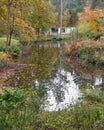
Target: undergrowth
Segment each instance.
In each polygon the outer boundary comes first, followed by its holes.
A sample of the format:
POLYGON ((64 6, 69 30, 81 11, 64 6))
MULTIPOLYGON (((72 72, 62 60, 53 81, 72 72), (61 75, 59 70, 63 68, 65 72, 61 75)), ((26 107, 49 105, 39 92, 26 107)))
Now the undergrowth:
POLYGON ((0 129, 3 130, 29 130, 103 130, 104 126, 104 108, 103 103, 104 105, 104 93, 91 90, 91 89, 86 90, 86 91, 82 98, 84 100, 80 104, 76 104, 75 106, 72 105, 65 109, 60 111, 46 111, 41 107, 43 103, 43 99, 40 99, 39 94, 34 90, 30 89, 25 91, 23 90, 17 89, 13 89, 11 90, 5 89, 3 93, 1 94, 0 95, 0 129))
POLYGON ((74 41, 71 43, 69 45, 66 50, 67 55, 71 56, 72 57, 78 57, 84 62, 96 64, 104 65, 104 46, 103 42, 99 41, 87 40, 85 41, 74 41))

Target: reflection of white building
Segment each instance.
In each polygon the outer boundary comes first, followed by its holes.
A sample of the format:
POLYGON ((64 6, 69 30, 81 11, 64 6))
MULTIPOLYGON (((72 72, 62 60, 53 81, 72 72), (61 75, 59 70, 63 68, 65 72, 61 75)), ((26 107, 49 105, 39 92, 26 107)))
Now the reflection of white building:
POLYGON ((68 107, 69 105, 78 103, 80 100, 78 99, 82 97, 82 94, 78 86, 75 82, 74 80, 74 76, 69 72, 67 72, 63 69, 61 70, 59 70, 58 73, 57 73, 55 78, 51 80, 51 87, 50 84, 46 84, 46 87, 48 91, 47 92, 46 100, 48 103, 47 105, 46 103, 45 110, 52 111, 56 111, 64 109, 68 107))
POLYGON ((55 27, 49 29, 49 33, 50 35, 63 34, 69 34, 76 28, 72 27, 68 27, 58 28, 53 28, 55 27))

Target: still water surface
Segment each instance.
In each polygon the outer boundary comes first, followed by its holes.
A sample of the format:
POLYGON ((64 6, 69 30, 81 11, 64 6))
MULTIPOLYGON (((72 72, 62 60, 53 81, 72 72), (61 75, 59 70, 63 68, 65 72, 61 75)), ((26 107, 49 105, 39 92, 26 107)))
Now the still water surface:
MULTIPOLYGON (((25 89, 31 87, 36 91, 39 91, 42 99, 43 98, 44 99, 45 107, 44 109, 50 111, 54 111, 61 110, 65 108, 71 104, 75 104, 78 103, 80 98, 82 97, 83 93, 81 90, 82 87, 86 89, 88 87, 92 88, 93 89, 98 89, 103 90, 104 82, 104 68, 90 65, 82 64, 78 63, 76 59, 74 59, 71 62, 69 57, 64 56, 62 47, 61 42, 55 43, 50 42, 48 43, 44 43, 37 45, 37 44, 26 50, 28 50, 29 51, 24 51, 23 54, 18 61, 18 63, 23 65, 24 66, 20 68, 20 67, 16 69, 16 72, 14 76, 9 79, 7 84, 14 87, 24 88, 25 89)), ((66 47, 66 43, 65 41, 65 45, 66 47)))

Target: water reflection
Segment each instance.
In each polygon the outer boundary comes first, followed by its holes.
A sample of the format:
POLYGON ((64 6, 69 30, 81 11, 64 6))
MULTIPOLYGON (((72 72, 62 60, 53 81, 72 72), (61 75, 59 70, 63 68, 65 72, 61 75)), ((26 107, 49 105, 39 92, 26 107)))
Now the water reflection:
POLYGON ((98 87, 100 87, 103 91, 104 87, 104 68, 103 66, 99 66, 88 64, 84 63, 86 64, 81 64, 78 59, 70 59, 69 61, 68 57, 66 58, 67 64, 70 66, 68 67, 75 71, 75 74, 77 78, 76 79, 76 83, 82 86, 88 87, 87 86, 92 88, 94 89, 98 87), (75 61, 77 62, 74 62, 75 61))
POLYGON ((70 104, 74 104, 78 102, 78 100, 81 96, 81 93, 79 89, 77 84, 76 84, 74 80, 74 76, 69 72, 68 72, 63 69, 62 70, 58 70, 57 74, 56 72, 56 76, 55 78, 50 80, 50 82, 46 84, 46 87, 48 91, 47 92, 46 100, 48 101, 48 105, 44 108, 47 110, 53 111, 56 110, 54 111, 60 110, 66 107, 70 104))
POLYGON ((57 61, 59 50, 58 48, 54 46, 50 47, 46 44, 45 46, 41 45, 40 46, 36 45, 30 49, 31 53, 31 54, 26 57, 20 57, 20 58, 18 62, 18 63, 22 64, 22 65, 21 69, 20 67, 16 69, 16 74, 12 77, 9 80, 7 84, 8 85, 12 86, 13 87, 27 88, 28 86, 31 87, 29 86, 34 86, 34 82, 37 80, 41 83, 49 77, 54 67, 54 65, 57 61))
POLYGON ((48 105, 45 104, 45 110, 53 111, 56 110, 60 110, 66 107, 71 104, 75 104, 75 103, 79 102, 79 99, 82 95, 81 88, 85 88, 90 87, 93 89, 97 88, 95 87, 101 87, 99 88, 104 89, 104 68, 96 67, 89 65, 84 64, 80 64, 76 59, 72 61, 67 59, 66 61, 61 48, 61 44, 58 42, 57 44, 51 43, 47 43, 37 44, 30 48, 29 51, 29 55, 24 56, 19 58, 18 63, 23 65, 22 66, 22 67, 17 68, 16 71, 15 75, 8 80, 6 85, 8 86, 15 87, 25 88, 32 87, 34 91, 38 92, 40 96, 40 100, 43 99, 42 102, 44 99, 44 102, 48 102, 48 105))
POLYGON ((103 80, 102 77, 98 77, 100 78, 96 77, 95 80, 94 86, 100 85, 103 84, 103 80))

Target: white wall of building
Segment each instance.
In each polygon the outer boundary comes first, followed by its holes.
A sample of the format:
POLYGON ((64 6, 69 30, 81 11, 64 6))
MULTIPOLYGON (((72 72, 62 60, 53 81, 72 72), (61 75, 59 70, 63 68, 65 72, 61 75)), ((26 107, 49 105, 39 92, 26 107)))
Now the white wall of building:
POLYGON ((63 29, 57 28, 50 28, 49 30, 49 34, 52 35, 60 35, 60 30, 61 32, 61 34, 69 34, 76 28, 72 27, 67 27, 65 28, 61 28, 63 29))

